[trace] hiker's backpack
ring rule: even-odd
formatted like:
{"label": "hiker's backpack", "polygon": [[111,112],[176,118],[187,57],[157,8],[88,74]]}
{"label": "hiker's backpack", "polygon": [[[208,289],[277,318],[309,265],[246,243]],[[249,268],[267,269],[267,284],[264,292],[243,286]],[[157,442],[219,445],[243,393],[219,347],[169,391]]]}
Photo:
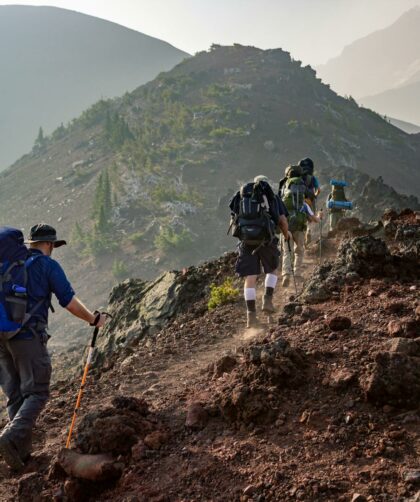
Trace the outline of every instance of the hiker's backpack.
{"label": "hiker's backpack", "polygon": [[334,201],[344,202],[348,200],[346,198],[345,196],[344,187],[340,186],[335,186],[331,193],[331,199]]}
{"label": "hiker's backpack", "polygon": [[26,291],[28,269],[37,257],[29,257],[29,252],[24,243],[24,237],[20,230],[8,227],[0,227],[0,340],[4,341],[8,340],[14,336],[24,327],[31,317],[45,300],[39,301],[30,312],[27,312],[28,304],[27,289]]}
{"label": "hiker's backpack", "polygon": [[269,184],[265,181],[261,181],[256,183],[249,183],[241,187],[239,194],[239,204],[238,213],[235,219],[233,235],[246,244],[252,246],[258,246],[264,243],[268,243],[272,241],[275,235],[275,226],[269,213],[270,205],[274,199],[274,194]]}
{"label": "hiker's backpack", "polygon": [[302,178],[305,184],[307,190],[306,195],[306,197],[312,201],[316,200],[315,189],[315,182],[314,175],[310,172],[307,171],[310,169],[303,169],[303,174]]}
{"label": "hiker's backpack", "polygon": [[304,207],[307,188],[304,181],[299,177],[294,177],[288,179],[284,187],[282,199],[289,213],[288,221],[289,225],[289,230],[292,232],[305,230],[307,225],[307,215]]}

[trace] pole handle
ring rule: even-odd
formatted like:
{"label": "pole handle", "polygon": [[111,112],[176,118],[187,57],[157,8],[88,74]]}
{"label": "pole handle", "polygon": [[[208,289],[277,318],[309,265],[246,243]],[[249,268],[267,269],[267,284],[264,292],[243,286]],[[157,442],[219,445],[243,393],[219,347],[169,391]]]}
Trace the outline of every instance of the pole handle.
{"label": "pole handle", "polygon": [[97,339],[97,337],[99,333],[99,327],[96,326],[94,329],[90,347],[93,348],[95,347]]}

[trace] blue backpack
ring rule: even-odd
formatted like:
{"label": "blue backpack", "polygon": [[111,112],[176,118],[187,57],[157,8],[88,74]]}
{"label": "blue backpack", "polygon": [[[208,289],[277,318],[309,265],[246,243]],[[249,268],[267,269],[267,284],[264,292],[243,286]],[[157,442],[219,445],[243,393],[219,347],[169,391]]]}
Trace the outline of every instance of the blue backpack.
{"label": "blue backpack", "polygon": [[38,256],[29,257],[29,252],[24,243],[24,237],[20,230],[8,227],[0,227],[0,340],[4,341],[12,338],[24,327],[32,316],[45,300],[39,301],[30,312],[27,312],[28,303],[27,288],[27,276],[29,268]]}

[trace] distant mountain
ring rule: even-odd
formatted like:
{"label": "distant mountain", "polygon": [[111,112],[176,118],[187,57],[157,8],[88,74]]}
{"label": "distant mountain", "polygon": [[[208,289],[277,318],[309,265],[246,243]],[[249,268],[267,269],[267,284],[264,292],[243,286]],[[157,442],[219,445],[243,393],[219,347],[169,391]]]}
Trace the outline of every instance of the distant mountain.
{"label": "distant mountain", "polygon": [[[361,104],[378,112],[378,113],[392,117],[397,117],[403,121],[416,123],[420,124],[420,79],[419,81],[406,85],[392,89],[386,91],[376,95],[362,98],[359,100]],[[420,132],[419,126],[414,132]]]}
{"label": "distant mountain", "polygon": [[[119,99],[99,101],[68,126],[37,144],[33,150],[0,175],[0,212],[3,222],[27,229],[35,222],[44,221],[57,226],[61,234],[69,239],[70,245],[60,251],[82,298],[103,298],[113,282],[125,277],[153,278],[164,269],[185,267],[233,248],[236,241],[226,235],[229,217],[228,201],[240,184],[264,173],[277,185],[287,165],[307,156],[313,157],[325,196],[331,176],[347,177],[359,196],[367,182],[380,177],[397,191],[412,194],[420,194],[420,136],[406,134],[370,110],[359,107],[355,101],[341,97],[317,79],[314,70],[292,59],[287,52],[234,45],[227,47],[216,46],[180,63],[176,67]],[[380,203],[403,206],[418,204],[413,197],[402,197],[385,188],[381,180],[376,191],[378,199],[368,201],[373,209]]]}
{"label": "distant mountain", "polygon": [[[342,54],[317,68],[319,76],[341,94],[348,94],[358,98],[375,95],[394,88],[399,88],[420,81],[420,7],[415,7],[400,17],[397,21],[387,28],[377,31],[351,44],[344,49]],[[396,116],[401,117],[397,112]]]}
{"label": "distant mountain", "polygon": [[0,66],[1,70],[0,85],[0,170],[30,149],[41,125],[48,134],[63,122],[65,123],[78,115],[87,107],[102,97],[112,97],[120,95],[150,80],[163,70],[168,70],[188,55],[167,43],[107,21],[71,11],[49,7],[0,6]]}
{"label": "distant mountain", "polygon": [[416,134],[420,133],[420,126],[407,122],[392,118],[389,118],[390,123],[409,134]]}

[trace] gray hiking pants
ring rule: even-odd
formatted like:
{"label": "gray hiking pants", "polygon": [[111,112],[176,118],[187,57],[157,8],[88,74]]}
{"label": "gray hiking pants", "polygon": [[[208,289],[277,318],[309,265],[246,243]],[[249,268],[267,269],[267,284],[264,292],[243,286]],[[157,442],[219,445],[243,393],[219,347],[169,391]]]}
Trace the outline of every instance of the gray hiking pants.
{"label": "gray hiking pants", "polygon": [[51,361],[47,349],[48,336],[45,332],[34,335],[32,339],[0,341],[0,385],[7,398],[7,409],[10,421],[0,434],[13,442],[23,458],[31,452],[32,438],[32,430],[37,418],[48,400],[51,374]]}

